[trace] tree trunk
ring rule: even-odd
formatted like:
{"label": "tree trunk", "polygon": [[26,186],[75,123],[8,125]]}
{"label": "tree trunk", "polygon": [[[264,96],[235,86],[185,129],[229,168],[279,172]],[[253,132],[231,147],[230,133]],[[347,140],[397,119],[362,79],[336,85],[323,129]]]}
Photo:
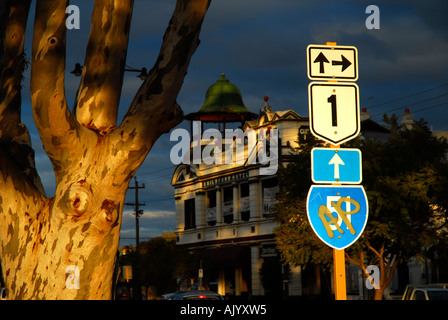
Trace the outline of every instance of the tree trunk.
{"label": "tree trunk", "polygon": [[[380,272],[380,279],[379,288],[374,290],[374,300],[382,300],[384,291],[390,284],[392,280],[397,267],[401,260],[398,256],[398,258],[394,255],[388,255],[387,260],[384,253],[384,249],[385,245],[384,242],[379,250],[374,249],[371,245],[367,244],[366,246],[369,250],[375,254],[378,259],[378,261]],[[359,260],[353,259],[346,252],[346,257],[348,262],[358,266],[361,268],[363,273],[366,278],[369,278],[370,274],[367,270],[366,266],[364,263],[364,253],[362,248],[359,248],[358,252],[359,254]],[[388,263],[384,263],[386,259]]]}
{"label": "tree trunk", "polygon": [[382,288],[378,289],[374,289],[374,300],[381,300],[383,299],[383,295],[384,289]]}
{"label": "tree trunk", "polygon": [[[111,299],[112,278],[118,246],[124,200],[128,184],[159,136],[168,131],[182,120],[182,112],[176,102],[190,59],[199,43],[198,36],[210,0],[178,1],[166,33],[158,59],[136,96],[121,124],[116,126],[116,117],[122,83],[133,3],[133,0],[113,0],[95,1],[91,33],[76,108],[76,116],[69,111],[64,93],[66,14],[67,1],[38,0],[36,4],[31,70],[31,91],[33,115],[44,148],[52,163],[56,178],[56,191],[54,197],[47,199],[34,168],[34,156],[30,144],[29,134],[20,122],[20,98],[20,84],[23,67],[23,37],[30,1],[9,0],[0,5],[0,15],[7,18],[5,24],[0,26],[5,39],[1,46],[2,59],[0,124],[2,124],[0,146],[0,256],[9,299]],[[98,54],[98,47],[109,54]],[[10,71],[6,66],[14,66],[14,72]]]}

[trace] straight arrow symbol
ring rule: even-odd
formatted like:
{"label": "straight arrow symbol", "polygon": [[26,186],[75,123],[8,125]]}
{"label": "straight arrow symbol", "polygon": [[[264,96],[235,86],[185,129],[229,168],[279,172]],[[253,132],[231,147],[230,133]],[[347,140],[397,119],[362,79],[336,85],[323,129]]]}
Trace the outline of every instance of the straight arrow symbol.
{"label": "straight arrow symbol", "polygon": [[334,179],[339,179],[340,177],[339,169],[339,165],[345,165],[345,164],[336,152],[335,154],[332,158],[328,164],[330,165],[334,165]]}
{"label": "straight arrow symbol", "polygon": [[328,59],[325,56],[321,51],[314,61],[314,63],[320,63],[319,68],[319,72],[321,73],[325,73],[324,68],[324,63],[329,63]]}

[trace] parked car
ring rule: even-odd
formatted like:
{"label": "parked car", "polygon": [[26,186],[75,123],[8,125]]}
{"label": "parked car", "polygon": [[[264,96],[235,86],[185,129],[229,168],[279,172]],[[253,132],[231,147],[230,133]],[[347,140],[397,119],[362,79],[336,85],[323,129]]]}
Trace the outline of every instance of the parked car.
{"label": "parked car", "polygon": [[[432,300],[434,299],[429,299],[429,295],[425,291],[424,294],[420,292],[415,295],[414,294],[415,291],[423,291],[427,290],[427,289],[431,291],[436,290],[448,291],[448,284],[446,283],[433,283],[435,284],[417,285],[408,285],[405,290],[403,295],[402,300]],[[447,294],[445,293],[440,293],[441,297],[445,296]],[[431,293],[431,295],[436,295],[436,293]],[[423,297],[424,295],[425,299],[419,299]]]}
{"label": "parked car", "polygon": [[416,288],[413,292],[411,296],[410,300],[448,300],[448,289],[434,288]]}
{"label": "parked car", "polygon": [[219,294],[211,291],[199,290],[190,290],[188,291],[179,291],[172,293],[162,295],[162,299],[167,300],[224,300],[224,298]]}
{"label": "parked car", "polygon": [[0,300],[7,300],[6,290],[3,286],[1,289],[0,287]]}

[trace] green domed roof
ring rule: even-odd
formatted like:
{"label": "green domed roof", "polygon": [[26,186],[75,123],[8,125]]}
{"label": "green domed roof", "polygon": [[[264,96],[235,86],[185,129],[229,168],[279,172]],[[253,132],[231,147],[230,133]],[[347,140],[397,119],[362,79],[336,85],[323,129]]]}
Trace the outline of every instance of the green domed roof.
{"label": "green domed roof", "polygon": [[221,77],[212,85],[208,89],[205,96],[204,104],[198,112],[190,114],[185,117],[189,120],[198,120],[214,122],[223,121],[231,122],[234,121],[244,121],[256,118],[258,115],[251,112],[246,108],[243,102],[241,93],[238,87],[227,79],[223,73]]}
{"label": "green domed roof", "polygon": [[248,111],[244,105],[242,98],[241,93],[238,87],[232,83],[226,78],[224,74],[221,74],[221,77],[212,85],[208,89],[206,93],[205,100],[203,105],[199,112],[246,112]]}

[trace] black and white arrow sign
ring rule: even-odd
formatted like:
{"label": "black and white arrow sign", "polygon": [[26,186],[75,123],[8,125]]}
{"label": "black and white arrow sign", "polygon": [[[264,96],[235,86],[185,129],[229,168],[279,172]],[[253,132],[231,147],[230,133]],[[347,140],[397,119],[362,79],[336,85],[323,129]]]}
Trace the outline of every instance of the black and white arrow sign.
{"label": "black and white arrow sign", "polygon": [[307,49],[308,75],[309,79],[314,80],[329,80],[352,81],[356,81],[358,77],[357,55],[357,51],[356,47],[342,46],[316,45],[309,45]]}

